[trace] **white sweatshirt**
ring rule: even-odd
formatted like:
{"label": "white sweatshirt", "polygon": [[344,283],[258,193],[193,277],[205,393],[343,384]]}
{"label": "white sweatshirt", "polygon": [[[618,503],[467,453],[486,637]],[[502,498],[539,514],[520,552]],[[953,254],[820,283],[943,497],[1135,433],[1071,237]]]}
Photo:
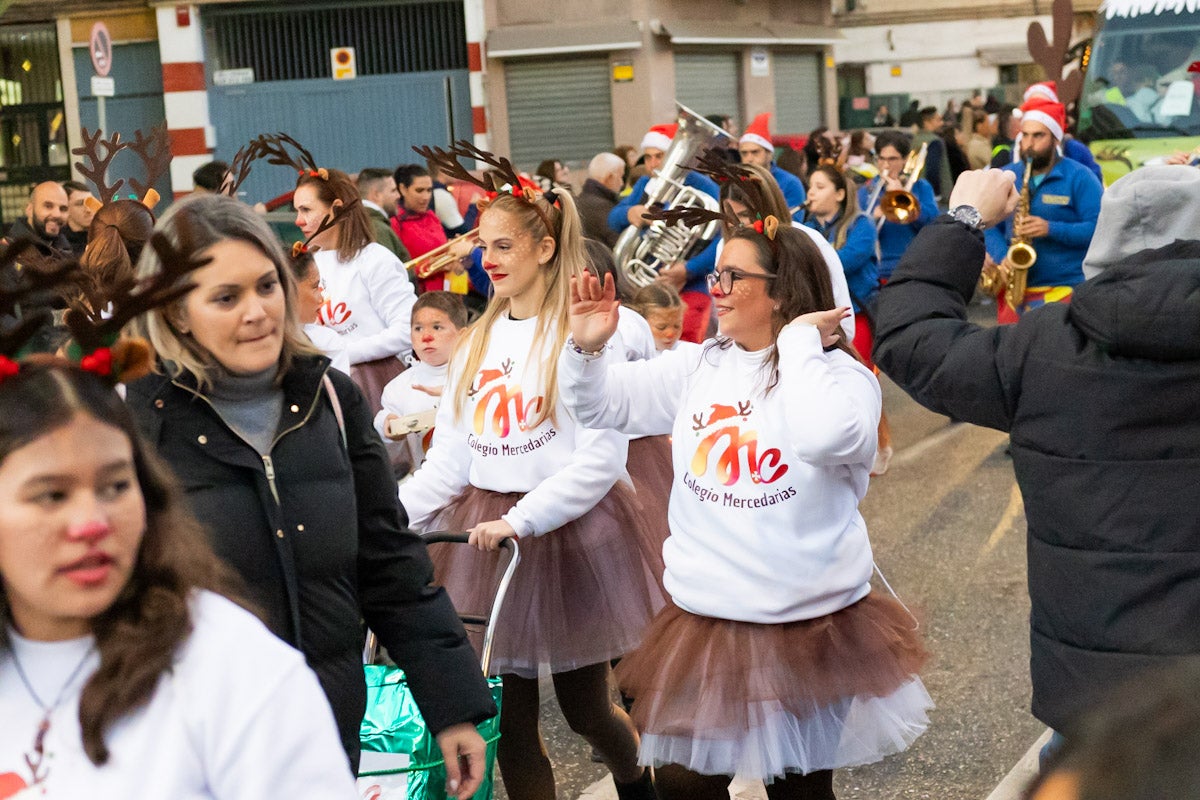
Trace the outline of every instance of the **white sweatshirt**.
{"label": "white sweatshirt", "polygon": [[815,326],[792,323],[781,332],[779,384],[767,395],[764,364],[770,349],[751,354],[733,345],[723,350],[713,346],[698,353],[668,352],[651,362],[610,364],[565,350],[560,358],[559,383],[564,402],[583,424],[645,435],[671,433],[675,477],[667,511],[671,536],[664,545],[665,587],[680,608],[705,616],[761,623],[776,623],[815,618],[848,606],[868,594],[873,561],[865,525],[858,510],[875,452],[882,393],[871,372],[843,351],[823,352]]}
{"label": "white sweatshirt", "polygon": [[[98,768],[84,754],[78,714],[80,691],[99,663],[94,652],[51,716],[38,783],[27,764],[43,711],[30,696],[14,666],[13,653],[0,650],[0,789],[27,786],[12,797],[111,800],[138,798],[257,800],[268,797],[355,798],[357,793],[326,697],[301,654],[277,639],[253,616],[219,595],[199,591],[191,602],[193,629],[146,705],[121,718],[106,734],[111,760]],[[51,703],[91,647],[92,637],[55,642],[30,641],[9,631],[11,646],[39,698]]]}
{"label": "white sweatshirt", "polygon": [[346,351],[344,339],[331,329],[316,323],[304,325],[304,332],[315,346],[331,359],[331,366],[346,374],[350,373],[350,363]]}
{"label": "white sweatshirt", "polygon": [[347,354],[352,365],[390,356],[400,356],[411,349],[410,317],[416,295],[401,262],[390,250],[372,241],[348,262],[339,261],[336,250],[319,250],[314,255],[325,289],[326,300],[319,313],[319,322],[345,338]]}
{"label": "white sweatshirt", "polygon": [[[647,321],[638,313],[622,305],[618,307],[618,327],[613,341],[610,342],[623,358],[629,361],[646,360],[656,357],[656,346],[652,331]],[[615,337],[620,337],[619,344]]]}
{"label": "white sweatshirt", "polygon": [[436,512],[469,485],[496,492],[522,492],[526,495],[503,517],[520,536],[543,535],[589,512],[625,474],[627,439],[613,430],[584,430],[560,403],[553,416],[528,430],[524,423],[543,402],[543,369],[556,354],[548,344],[544,353],[530,355],[537,319],[517,321],[502,317],[493,325],[488,349],[477,374],[467,377],[475,394],[467,400],[461,417],[455,412],[455,386],[464,378],[452,360],[442,402],[437,413],[434,442],[421,468],[399,488],[399,495],[413,528],[421,530]]}
{"label": "white sweatshirt", "polygon": [[[416,360],[409,368],[387,384],[381,395],[382,410],[376,414],[374,423],[378,434],[387,442],[392,441],[385,436],[385,424],[388,414],[394,414],[401,417],[438,408],[440,399],[412,387],[418,385],[432,388],[445,385],[448,363],[436,368]],[[406,434],[405,439],[412,458],[413,469],[420,467],[430,447],[434,430],[419,434]]]}
{"label": "white sweatshirt", "polygon": [[[819,232],[793,220],[792,227],[802,231],[816,245],[822,256],[829,272],[835,304],[839,306],[852,307],[852,301],[842,263],[836,250]],[[855,316],[851,315],[840,322],[848,340],[853,341],[855,329]],[[724,245],[724,238],[717,242],[716,258],[718,262]]]}

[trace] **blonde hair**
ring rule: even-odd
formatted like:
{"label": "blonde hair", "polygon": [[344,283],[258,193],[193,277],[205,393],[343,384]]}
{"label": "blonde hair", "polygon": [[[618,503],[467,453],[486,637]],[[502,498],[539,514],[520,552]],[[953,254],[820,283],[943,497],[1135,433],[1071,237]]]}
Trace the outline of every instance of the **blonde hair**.
{"label": "blonde hair", "polygon": [[637,291],[627,305],[643,317],[646,317],[655,310],[664,309],[670,310],[683,308],[683,303],[677,291],[670,284],[656,282],[646,285]]}
{"label": "blonde hair", "polygon": [[[559,200],[559,208],[540,196],[531,202],[502,193],[483,213],[506,212],[537,242],[547,235],[556,241],[555,252],[549,262],[541,267],[546,272],[545,293],[538,308],[535,334],[530,350],[530,358],[549,358],[542,372],[544,385],[538,388],[545,402],[528,425],[535,426],[549,419],[554,423],[558,397],[557,376],[558,354],[565,343],[569,332],[570,280],[587,269],[580,218],[570,193],[561,190],[553,195]],[[480,369],[489,346],[493,324],[510,309],[510,299],[493,296],[483,313],[466,331],[455,351],[453,363],[460,376],[452,399],[457,417],[462,417],[474,377]],[[547,351],[546,343],[553,346]]]}
{"label": "blonde hair", "polygon": [[[321,354],[305,335],[298,319],[295,283],[278,240],[266,222],[247,205],[221,195],[204,194],[192,196],[172,206],[163,216],[156,227],[185,256],[193,256],[224,240],[240,240],[255,246],[272,261],[284,291],[286,312],[278,376],[280,380],[295,357]],[[136,332],[148,339],[159,357],[172,375],[190,373],[202,390],[212,382],[212,371],[218,364],[211,354],[188,335],[181,333],[171,319],[177,318],[186,300],[186,296],[168,306],[152,310],[133,322]],[[146,247],[139,258],[137,273],[140,279],[162,272],[163,264],[153,247]]]}

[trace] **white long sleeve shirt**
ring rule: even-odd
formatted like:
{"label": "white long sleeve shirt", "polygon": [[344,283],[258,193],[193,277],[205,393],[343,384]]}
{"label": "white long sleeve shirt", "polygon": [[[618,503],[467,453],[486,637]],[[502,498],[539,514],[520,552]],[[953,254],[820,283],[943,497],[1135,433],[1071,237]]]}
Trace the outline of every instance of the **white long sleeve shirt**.
{"label": "white long sleeve shirt", "polygon": [[319,250],[314,255],[325,289],[326,300],[319,312],[319,322],[344,338],[346,352],[352,365],[390,356],[399,357],[411,350],[410,318],[416,295],[401,262],[390,250],[372,241],[348,262],[340,261],[335,250]]}
{"label": "white long sleeve shirt", "polygon": [[[177,652],[171,668],[162,674],[148,702],[112,724],[104,738],[112,756],[104,766],[93,765],[83,750],[78,708],[81,690],[99,663],[91,637],[53,642],[31,641],[9,631],[11,651],[0,651],[0,791],[18,789],[14,797],[107,800],[166,798],[173,800],[257,800],[268,797],[339,798],[350,800],[358,796],[327,699],[302,655],[275,637],[252,615],[219,595],[199,591],[191,603],[193,630]],[[14,665],[13,652],[38,696],[45,703],[56,699],[78,664],[87,661],[51,714],[38,776],[32,775],[26,757],[37,760],[33,745],[44,710],[32,699]]]}
{"label": "white long sleeve shirt", "polygon": [[[618,307],[618,329],[611,344],[626,361],[648,360],[656,357],[657,351],[653,333],[647,321],[638,313],[622,305]],[[620,344],[616,341],[616,337],[620,337]]]}
{"label": "white long sleeve shirt", "polygon": [[[428,526],[434,513],[469,485],[496,492],[520,492],[526,494],[503,518],[521,536],[546,534],[590,511],[625,474],[627,438],[612,430],[582,429],[560,401],[553,418],[529,427],[543,401],[544,369],[557,354],[549,345],[543,353],[531,353],[537,319],[515,320],[500,318],[493,326],[488,349],[476,375],[464,376],[452,364],[435,424],[433,443],[420,470],[400,486],[399,497],[415,530]],[[459,416],[453,400],[458,382],[469,379],[472,393]]]}
{"label": "white long sleeve shirt", "polygon": [[769,379],[764,364],[771,351],[746,352],[734,345],[689,352],[667,352],[651,362],[609,363],[565,350],[560,358],[559,384],[564,404],[586,425],[645,435],[671,433],[674,473],[668,513],[670,536],[664,545],[665,587],[678,606],[699,615],[760,623],[778,623],[819,617],[849,606],[867,594],[873,562],[865,524],[858,510],[875,452],[881,401],[879,385],[872,373],[843,351],[823,352],[816,327],[793,323],[784,328],[777,343],[780,355],[779,384],[769,393],[764,392]]}
{"label": "white long sleeve shirt", "polygon": [[[431,388],[445,385],[449,364],[434,367],[416,360],[409,368],[387,384],[381,395],[381,411],[377,413],[374,423],[377,431],[384,440],[390,442],[385,431],[386,418],[390,413],[402,417],[432,410],[439,407],[441,399],[414,388],[418,385]],[[420,467],[432,442],[434,429],[423,433],[410,433],[405,436],[405,441],[410,453],[414,470]]]}

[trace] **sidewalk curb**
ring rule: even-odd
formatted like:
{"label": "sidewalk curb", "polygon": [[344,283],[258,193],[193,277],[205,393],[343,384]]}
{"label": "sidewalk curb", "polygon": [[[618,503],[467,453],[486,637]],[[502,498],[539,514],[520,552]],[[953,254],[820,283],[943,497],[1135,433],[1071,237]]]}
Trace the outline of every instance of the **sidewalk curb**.
{"label": "sidewalk curb", "polygon": [[1018,800],[1029,783],[1038,774],[1040,750],[1051,737],[1052,732],[1048,727],[988,796],[986,800]]}

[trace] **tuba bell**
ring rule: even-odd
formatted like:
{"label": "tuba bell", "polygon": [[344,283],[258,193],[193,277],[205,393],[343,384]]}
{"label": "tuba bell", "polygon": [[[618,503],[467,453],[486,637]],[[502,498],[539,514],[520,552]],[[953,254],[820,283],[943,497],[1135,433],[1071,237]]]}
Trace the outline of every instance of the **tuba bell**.
{"label": "tuba bell", "polygon": [[[655,282],[660,270],[692,256],[703,248],[718,232],[719,223],[715,221],[689,228],[681,223],[669,224],[662,220],[656,220],[643,229],[632,226],[623,231],[614,247],[615,260],[623,278],[633,287],[640,288]],[[675,209],[691,206],[720,211],[718,200],[683,183],[688,169],[698,155],[730,135],[678,102],[678,130],[664,157],[663,165],[647,184],[645,206],[657,205]]]}

